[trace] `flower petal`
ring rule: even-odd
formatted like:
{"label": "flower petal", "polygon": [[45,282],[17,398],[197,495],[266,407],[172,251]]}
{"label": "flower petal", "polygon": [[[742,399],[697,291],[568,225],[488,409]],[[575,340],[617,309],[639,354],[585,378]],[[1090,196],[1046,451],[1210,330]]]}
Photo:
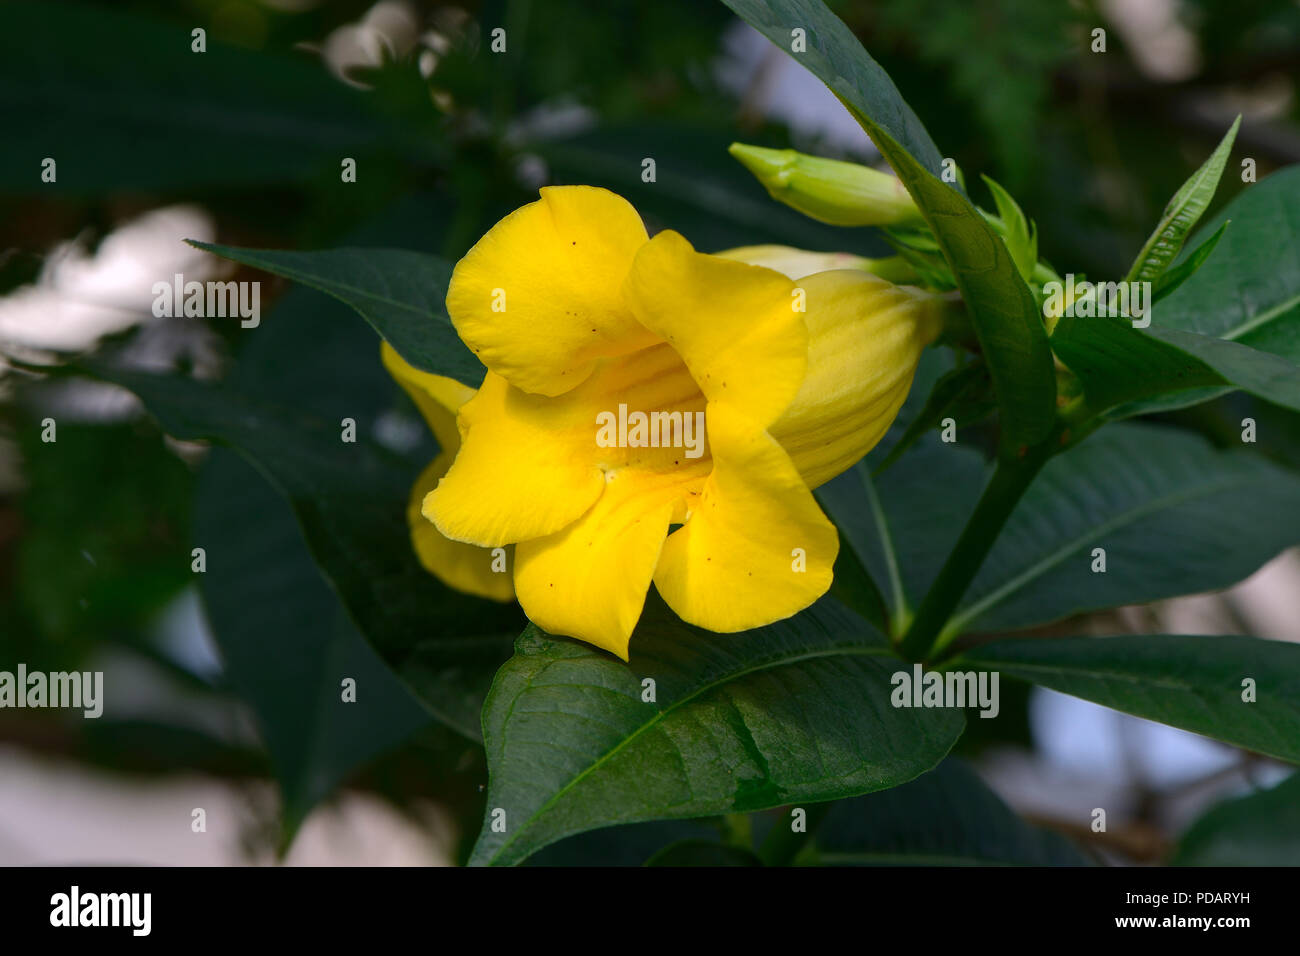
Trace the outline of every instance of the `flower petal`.
{"label": "flower petal", "polygon": [[815,274],[798,281],[806,296],[806,321],[810,338],[807,373],[798,394],[769,430],[791,456],[810,489],[819,486],[858,462],[884,435],[907,396],[922,349],[941,331],[940,300],[931,294],[856,271],[841,270]]}
{"label": "flower petal", "polygon": [[[423,567],[449,586],[463,592],[507,603],[515,598],[511,571],[513,567],[512,547],[506,549],[503,562],[497,562],[493,550],[449,539],[422,514],[422,503],[448,469],[454,456],[444,451],[424,470],[412,489],[407,510],[413,548]],[[504,570],[496,571],[493,564],[499,564]]]}
{"label": "flower petal", "polygon": [[413,548],[423,567],[449,586],[464,592],[499,601],[513,600],[512,555],[505,555],[505,572],[494,571],[492,550],[447,539],[422,513],[422,501],[448,470],[460,447],[460,438],[456,423],[456,411],[475,394],[475,390],[453,379],[417,370],[406,361],[385,341],[381,347],[381,360],[388,371],[414,401],[433,432],[440,448],[438,455],[423,471],[413,486],[408,501],[407,514]]}
{"label": "flower petal", "polygon": [[524,392],[489,370],[476,396],[461,407],[458,421],[463,444],[445,477],[424,500],[423,513],[448,537],[489,548],[553,534],[579,518],[601,495],[605,482],[596,460],[594,413],[584,403],[558,401]]}
{"label": "flower petal", "polygon": [[524,391],[553,396],[577,386],[592,372],[596,360],[642,348],[655,340],[629,312],[621,297],[622,284],[636,252],[648,239],[639,215],[627,201],[607,190],[584,186],[543,187],[540,200],[524,206],[499,221],[455,266],[445,301],[456,331],[489,369]]}
{"label": "flower petal", "polygon": [[487,546],[519,542],[556,533],[583,514],[605,489],[605,473],[614,469],[672,470],[684,463],[709,461],[704,443],[699,448],[603,446],[597,442],[602,412],[617,417],[620,403],[643,412],[665,411],[678,414],[683,431],[689,417],[704,410],[704,398],[678,354],[664,342],[651,348],[601,362],[598,371],[578,387],[554,399],[525,393],[489,371],[477,396],[462,408],[459,422],[464,440],[456,462],[433,494],[426,500],[424,511],[449,537]]}
{"label": "flower petal", "polygon": [[714,468],[687,523],[668,537],[653,580],[667,603],[686,621],[716,632],[732,632],[758,627],[788,617],[811,604],[829,589],[838,545],[837,530],[823,514],[788,455],[775,440],[740,412],[725,405],[709,404],[708,425]]}
{"label": "flower petal", "polygon": [[689,242],[673,231],[656,234],[637,254],[624,288],[626,299],[642,324],[671,344],[684,361],[710,403],[727,402],[743,409],[760,430],[777,418],[795,396],[805,373],[808,337],[801,312],[795,311],[794,282],[772,270],[695,252]]}
{"label": "flower petal", "polygon": [[520,602],[530,619],[549,632],[572,636],[608,650],[626,661],[629,639],[639,618],[676,504],[685,493],[684,485],[703,477],[700,471],[691,468],[669,472],[650,472],[627,469],[612,475],[604,493],[594,507],[577,522],[556,535],[518,545],[515,584]]}
{"label": "flower petal", "polygon": [[873,260],[842,252],[816,252],[783,245],[755,245],[728,249],[714,253],[716,256],[767,268],[781,273],[792,279],[797,279],[823,271],[849,269],[862,269]]}

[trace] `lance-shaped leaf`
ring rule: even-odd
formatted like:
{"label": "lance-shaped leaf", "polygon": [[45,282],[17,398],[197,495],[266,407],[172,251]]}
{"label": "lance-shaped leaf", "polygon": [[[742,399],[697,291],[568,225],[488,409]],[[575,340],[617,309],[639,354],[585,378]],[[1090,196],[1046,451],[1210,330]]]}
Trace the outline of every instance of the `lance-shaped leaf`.
{"label": "lance-shaped leaf", "polygon": [[[196,498],[194,542],[204,548],[206,568],[197,578],[228,680],[254,712],[281,788],[286,832],[291,835],[314,805],[357,768],[431,723],[431,717],[365,642],[314,566],[290,507],[256,470],[227,449],[216,449],[201,470]],[[343,700],[342,680],[355,680],[355,701]]]}
{"label": "lance-shaped leaf", "polygon": [[515,655],[499,672],[484,706],[483,722],[490,774],[485,824],[471,863],[513,864],[563,836],[614,824],[765,809],[794,801],[824,801],[899,785],[935,765],[958,738],[965,721],[959,710],[898,710],[890,704],[891,676],[900,666],[880,634],[828,599],[796,617],[744,634],[712,634],[682,623],[653,595],[631,642],[630,665],[590,646],[528,628],[517,643]]}
{"label": "lance-shaped leaf", "polygon": [[454,378],[476,389],[482,382],[485,368],[457,336],[444,304],[452,266],[439,257],[407,250],[350,248],[305,252],[243,249],[194,241],[190,244],[228,259],[296,281],[331,295],[354,309],[408,361],[418,369]]}
{"label": "lance-shaped leaf", "polygon": [[[840,98],[905,184],[927,221],[952,269],[990,371],[1000,410],[1004,453],[1014,454],[1020,447],[1037,444],[1048,436],[1055,423],[1055,378],[1050,349],[1037,304],[1002,240],[961,192],[936,177],[941,170],[938,154],[891,82],[848,29],[820,0],[724,0],[734,11],[817,76]],[[800,38],[792,31],[802,31],[807,50],[791,42]]]}
{"label": "lance-shaped leaf", "polygon": [[985,645],[963,654],[953,666],[991,669],[1121,711],[1203,735],[1289,762],[1300,762],[1300,645],[1251,637],[1164,635],[1136,635],[1119,637],[1010,640]]}
{"label": "lance-shaped leaf", "polygon": [[1209,205],[1216,191],[1241,121],[1239,115],[1229,131],[1208,159],[1179,189],[1167,205],[1156,228],[1139,253],[1124,281],[1155,281],[1168,269],[1181,250],[1186,237]]}

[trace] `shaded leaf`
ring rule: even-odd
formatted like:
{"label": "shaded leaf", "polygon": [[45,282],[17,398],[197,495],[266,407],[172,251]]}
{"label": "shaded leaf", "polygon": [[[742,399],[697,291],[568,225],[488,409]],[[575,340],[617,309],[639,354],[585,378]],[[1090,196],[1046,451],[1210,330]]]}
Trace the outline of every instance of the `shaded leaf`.
{"label": "shaded leaf", "polygon": [[1218,804],[1195,822],[1182,837],[1171,864],[1183,866],[1300,866],[1300,772],[1271,788]]}
{"label": "shaded leaf", "polygon": [[[1293,763],[1300,762],[1300,645],[1251,637],[1164,635],[1140,635],[1115,637],[1008,640],[982,646],[963,654],[953,666],[990,669],[1121,711],[1203,735]],[[1255,681],[1257,699],[1244,701],[1243,680]]]}
{"label": "shaded leaf", "polygon": [[950,757],[928,773],[899,787],[836,803],[815,832],[815,854],[808,854],[806,862],[821,865],[1024,865],[1041,866],[1086,865],[1089,861],[1063,837],[1024,823],[964,762]]}
{"label": "shaded leaf", "polygon": [[[739,635],[712,634],[682,623],[653,596],[631,641],[630,665],[587,645],[528,628],[517,643],[515,656],[499,671],[482,712],[489,765],[488,815],[471,863],[510,864],[567,835],[614,824],[666,818],[687,818],[763,809],[797,800],[820,801],[885,788],[910,779],[937,763],[960,734],[965,718],[955,710],[902,711],[889,704],[890,675],[899,665],[880,636],[828,599],[793,618]],[[643,679],[655,681],[655,701],[643,701]],[[493,810],[504,812],[504,833],[491,827]]]}
{"label": "shaded leaf", "polygon": [[191,240],[190,244],[220,256],[299,282],[330,295],[352,307],[411,364],[422,370],[454,378],[477,389],[486,370],[458,337],[443,304],[452,266],[438,257],[406,250],[347,248],[309,252],[241,249]]}

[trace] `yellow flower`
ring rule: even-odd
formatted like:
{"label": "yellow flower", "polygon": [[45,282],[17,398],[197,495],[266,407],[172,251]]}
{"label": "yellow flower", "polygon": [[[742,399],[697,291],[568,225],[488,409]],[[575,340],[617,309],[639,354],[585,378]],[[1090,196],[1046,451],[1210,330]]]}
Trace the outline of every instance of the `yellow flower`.
{"label": "yellow flower", "polygon": [[[851,466],[881,438],[906,396],[921,350],[939,331],[939,299],[860,271],[825,271],[798,280],[733,258],[700,254],[676,231],[649,237],[631,204],[603,188],[552,186],[490,230],[454,268],[446,305],[459,335],[489,369],[476,394],[446,379],[418,372],[385,350],[387,366],[418,402],[444,449],[412,493],[429,525],[413,532],[424,565],[454,586],[500,598],[505,586],[489,573],[490,549],[514,545],[512,585],[525,613],[542,628],[605,648],[624,659],[651,581],[679,617],[712,631],[735,632],[771,623],[806,608],[829,589],[839,538],[810,491]],[[458,437],[449,433],[450,409],[457,409]]]}

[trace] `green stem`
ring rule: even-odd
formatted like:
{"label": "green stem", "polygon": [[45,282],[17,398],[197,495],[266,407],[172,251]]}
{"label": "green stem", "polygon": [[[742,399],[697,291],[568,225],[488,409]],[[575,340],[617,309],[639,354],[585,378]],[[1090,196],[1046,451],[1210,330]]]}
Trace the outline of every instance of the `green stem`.
{"label": "green stem", "polygon": [[972,581],[1013,509],[1041,467],[1050,456],[1051,440],[1030,450],[1022,457],[1002,457],[955,546],[917,610],[910,627],[899,645],[900,652],[909,660],[920,661],[929,659],[935,649],[936,640]]}

